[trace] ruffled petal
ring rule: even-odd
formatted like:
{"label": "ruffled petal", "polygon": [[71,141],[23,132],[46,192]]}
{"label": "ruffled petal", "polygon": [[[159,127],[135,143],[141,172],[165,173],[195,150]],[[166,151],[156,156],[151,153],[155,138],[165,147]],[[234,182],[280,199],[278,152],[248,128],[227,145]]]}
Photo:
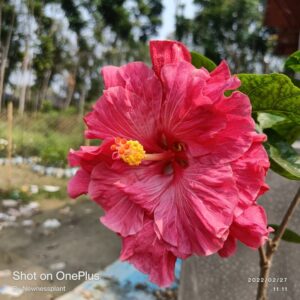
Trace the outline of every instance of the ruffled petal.
{"label": "ruffled petal", "polygon": [[144,210],[143,210],[128,199],[126,195],[119,194],[119,198],[113,207],[106,212],[105,216],[100,218],[101,222],[107,227],[113,231],[118,233],[124,237],[134,234],[138,232],[142,229],[143,225],[144,214]]}
{"label": "ruffled petal", "polygon": [[188,49],[185,46],[185,45],[177,41],[167,41],[152,40],[150,43],[150,54],[152,62],[153,68],[159,78],[161,70],[164,65],[169,64],[176,63],[182,61],[191,62],[191,56]]}
{"label": "ruffled petal", "polygon": [[233,219],[233,213],[238,201],[237,191],[235,187],[230,166],[205,166],[193,162],[192,166],[187,168],[181,178],[174,182],[165,192],[161,194],[159,204],[154,212],[154,218],[156,227],[159,233],[165,241],[177,249],[176,255],[178,256],[195,253],[199,255],[209,255],[219,250],[222,246],[229,232],[229,228]]}
{"label": "ruffled petal", "polygon": [[257,134],[254,133],[253,142],[249,150],[241,157],[237,160],[232,162],[231,165],[238,190],[239,190],[239,196],[240,200],[239,205],[241,208],[245,208],[251,205],[256,201],[257,197],[267,191],[268,187],[265,182],[266,173],[270,165],[267,153],[262,145],[260,140],[257,139]]}
{"label": "ruffled petal", "polygon": [[[110,87],[96,103],[92,112],[86,115],[85,120],[88,127],[86,134],[87,138],[92,138],[100,139],[116,137],[120,136],[129,139],[135,139],[142,143],[145,148],[150,148],[147,150],[158,151],[159,149],[156,141],[159,128],[159,124],[162,95],[162,88],[160,82],[152,70],[148,68],[145,64],[136,62],[119,68],[118,74],[125,80],[125,87],[120,86]],[[147,117],[147,123],[145,120]]]}
{"label": "ruffled petal", "polygon": [[237,249],[237,241],[235,237],[230,234],[229,233],[227,240],[226,240],[222,249],[218,251],[218,253],[221,257],[226,258],[231,256],[234,255]]}
{"label": "ruffled petal", "polygon": [[71,198],[75,198],[83,194],[87,194],[88,190],[88,186],[90,181],[90,174],[87,172],[81,169],[79,169],[76,173],[74,177],[68,182],[67,191],[69,195]]}
{"label": "ruffled petal", "polygon": [[142,208],[149,214],[153,214],[154,210],[159,203],[161,194],[165,193],[169,185],[172,184],[172,177],[164,174],[163,171],[166,163],[155,162],[157,163],[145,164],[141,165],[137,168],[128,176],[126,180],[118,183],[118,187],[125,193],[130,196],[130,200]]}
{"label": "ruffled petal", "polygon": [[263,245],[267,239],[269,235],[270,230],[268,229],[266,213],[263,207],[257,205],[253,205],[248,208],[238,217],[234,221],[230,229],[231,234],[240,241],[248,246],[256,249]]}
{"label": "ruffled petal", "polygon": [[202,147],[203,141],[208,138],[212,138],[216,133],[225,128],[226,124],[226,117],[224,113],[215,109],[211,99],[207,97],[203,94],[203,90],[209,75],[207,71],[195,69],[192,65],[186,62],[178,62],[180,63],[165,65],[162,69],[161,74],[165,97],[162,112],[162,125],[167,137],[170,136],[175,140],[179,140],[183,142],[193,151],[193,155],[202,155],[207,153],[208,151]]}
{"label": "ruffled petal", "polygon": [[248,97],[240,92],[235,92],[229,97],[222,96],[222,99],[215,105],[216,109],[223,113],[226,117],[226,127],[213,136],[211,139],[206,139],[201,147],[206,148],[209,154],[203,158],[202,162],[217,163],[227,163],[238,159],[249,149],[253,141],[253,136],[255,132],[255,124],[251,117],[251,105]]}
{"label": "ruffled petal", "polygon": [[145,211],[142,208],[130,200],[130,197],[119,188],[132,177],[132,171],[134,174],[134,170],[132,167],[128,166],[122,162],[117,161],[110,165],[103,162],[97,165],[93,170],[91,174],[88,193],[93,200],[103,208],[105,212],[105,216],[101,218],[101,222],[107,227],[125,237],[126,236],[137,233],[142,228]]}
{"label": "ruffled petal", "polygon": [[69,152],[68,157],[68,161],[71,167],[75,167],[79,166],[87,172],[90,173],[95,166],[102,161],[104,161],[108,163],[112,161],[112,154],[110,148],[114,140],[110,139],[107,139],[102,142],[100,146],[80,146],[80,150],[76,151],[72,149]]}
{"label": "ruffled petal", "polygon": [[111,87],[116,87],[118,86],[125,87],[125,81],[120,74],[120,67],[112,66],[106,66],[101,69],[101,73],[104,83],[105,88],[107,89]]}
{"label": "ruffled petal", "polygon": [[210,78],[207,83],[208,83],[205,89],[205,94],[211,98],[214,102],[218,101],[223,94],[225,90],[233,90],[239,87],[240,85],[240,81],[237,76],[231,76],[230,70],[227,63],[223,60],[210,74]]}
{"label": "ruffled petal", "polygon": [[137,235],[129,236],[123,239],[123,245],[120,260],[126,260],[133,264],[138,270],[149,275],[149,280],[154,283],[162,287],[170,286],[174,280],[174,272],[176,257],[167,249],[167,245],[157,237],[153,229],[153,221],[148,220],[141,231]]}

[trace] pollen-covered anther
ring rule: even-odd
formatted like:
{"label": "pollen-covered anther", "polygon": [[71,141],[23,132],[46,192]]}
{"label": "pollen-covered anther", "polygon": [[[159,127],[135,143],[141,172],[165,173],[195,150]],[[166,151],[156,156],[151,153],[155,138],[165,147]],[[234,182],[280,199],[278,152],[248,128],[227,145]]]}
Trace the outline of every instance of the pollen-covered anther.
{"label": "pollen-covered anther", "polygon": [[145,152],[143,147],[138,141],[134,140],[127,140],[123,138],[116,138],[115,140],[115,144],[111,145],[111,150],[113,150],[113,158],[116,159],[121,159],[126,163],[132,166],[138,166],[142,161],[145,157]]}

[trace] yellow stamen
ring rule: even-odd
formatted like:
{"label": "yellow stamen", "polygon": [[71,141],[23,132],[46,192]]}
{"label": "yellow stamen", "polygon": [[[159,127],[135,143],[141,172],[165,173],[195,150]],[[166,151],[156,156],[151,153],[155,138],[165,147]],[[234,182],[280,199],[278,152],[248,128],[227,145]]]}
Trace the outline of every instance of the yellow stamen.
{"label": "yellow stamen", "polygon": [[134,140],[127,140],[123,138],[116,138],[115,141],[116,144],[111,146],[111,148],[116,150],[115,154],[114,152],[116,158],[120,158],[126,163],[132,166],[138,166],[142,161],[145,157],[145,152],[143,146],[138,141]]}
{"label": "yellow stamen", "polygon": [[174,153],[171,151],[165,151],[161,153],[148,153],[144,150],[143,146],[139,141],[135,140],[127,140],[123,138],[117,137],[115,140],[115,144],[111,145],[111,149],[114,153],[112,155],[113,159],[122,159],[123,161],[131,166],[136,166],[140,165],[143,160],[154,161],[169,160],[174,158]]}

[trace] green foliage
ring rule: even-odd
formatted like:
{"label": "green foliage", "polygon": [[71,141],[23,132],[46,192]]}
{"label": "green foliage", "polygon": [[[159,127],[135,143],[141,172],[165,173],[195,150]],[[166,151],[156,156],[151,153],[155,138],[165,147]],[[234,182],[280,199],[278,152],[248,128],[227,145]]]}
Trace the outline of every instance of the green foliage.
{"label": "green foliage", "polygon": [[300,137],[300,89],[293,85],[292,81],[286,76],[282,74],[267,74],[263,75],[251,74],[237,74],[243,83],[239,89],[250,97],[254,115],[257,119],[260,128],[268,137],[268,141],[264,144],[270,159],[272,170],[285,177],[294,180],[300,180],[300,156],[293,148],[291,144]]}
{"label": "green foliage", "polygon": [[[67,165],[67,154],[70,148],[78,149],[84,142],[83,137],[83,125],[80,121],[79,123],[77,114],[72,113],[69,110],[63,113],[56,111],[50,111],[46,113],[41,113],[35,116],[25,116],[21,118],[16,117],[14,120],[13,137],[13,146],[14,155],[20,155],[24,157],[37,156],[42,159],[42,164],[52,166],[63,167]],[[6,138],[7,132],[7,122],[0,122],[0,138]]]}
{"label": "green foliage", "polygon": [[264,131],[268,137],[268,141],[264,144],[269,156],[272,170],[285,177],[289,179],[296,180],[300,180],[300,155],[291,147],[287,141],[273,130],[272,129],[268,129]]}
{"label": "green foliage", "polygon": [[214,70],[216,68],[216,64],[211,60],[203,55],[199,53],[192,51],[191,54],[192,59],[192,63],[195,67],[199,68],[203,67],[210,71]]}
{"label": "green foliage", "polygon": [[[296,243],[300,243],[300,235],[299,235],[293,231],[287,228],[284,233],[282,237],[282,240],[289,242]],[[279,225],[273,224],[269,224],[275,231],[272,233],[274,234],[278,231],[279,227]]]}
{"label": "green foliage", "polygon": [[34,57],[33,61],[33,65],[35,69],[37,76],[38,80],[43,77],[43,75],[46,71],[47,70],[51,69],[54,63],[53,59],[54,59],[55,46],[54,45],[53,41],[53,37],[46,34],[40,36],[40,46],[39,53]]}
{"label": "green foliage", "polygon": [[[15,92],[17,87],[9,81],[10,75],[17,67],[24,66],[25,49],[24,45],[29,45],[29,51],[33,56],[30,60],[29,65],[36,79],[32,87],[27,87],[32,99],[26,100],[26,109],[39,110],[43,106],[43,102],[47,97],[55,79],[63,77],[64,82],[59,83],[62,93],[52,93],[56,107],[67,108],[72,100],[78,106],[78,100],[82,94],[86,95],[87,101],[95,101],[100,94],[101,82],[99,71],[100,67],[105,64],[112,64],[119,65],[132,60],[148,61],[148,51],[146,43],[151,37],[157,34],[157,30],[162,23],[161,14],[163,9],[162,0],[118,0],[114,1],[106,0],[51,0],[47,1],[35,0],[13,2],[8,0],[0,6],[1,13],[0,35],[1,45],[5,45],[9,31],[13,26],[13,34],[8,59],[8,67],[5,74],[4,86],[10,85],[11,90]],[[47,7],[54,10],[62,11],[62,17],[58,18],[47,12]],[[68,96],[60,96],[66,92]],[[3,47],[0,46],[0,56]],[[29,36],[27,28],[31,31]],[[33,22],[38,26],[32,26]]]}
{"label": "green foliage", "polygon": [[[1,6],[2,11],[1,12],[0,37],[0,58],[4,54],[5,50],[8,40],[10,30],[12,29],[12,36],[8,53],[7,67],[5,71],[4,84],[10,84],[9,79],[11,74],[16,67],[19,62],[23,59],[22,51],[21,50],[22,40],[25,35],[21,32],[17,32],[17,25],[16,18],[17,12],[15,6],[8,1],[4,1]],[[1,58],[0,60],[0,67],[1,65]]]}
{"label": "green foliage", "polygon": [[276,132],[281,136],[290,144],[291,144],[300,138],[300,124],[298,124],[288,119],[288,118],[268,113],[258,113],[258,117],[257,118],[260,128],[263,130],[270,128]]}
{"label": "green foliage", "polygon": [[264,70],[265,66],[264,59],[272,48],[273,44],[272,36],[268,29],[263,27],[263,5],[265,1],[259,0],[194,0],[195,6],[195,15],[194,19],[187,19],[184,15],[183,5],[179,5],[177,9],[176,24],[176,38],[187,43],[203,49],[203,54],[218,63],[223,59],[227,60],[231,68],[235,73],[242,72],[253,72],[259,64]]}
{"label": "green foliage", "polygon": [[297,51],[290,55],[288,59],[286,60],[285,65],[285,69],[289,69],[294,71],[295,72],[300,72],[300,50]]}
{"label": "green foliage", "polygon": [[237,74],[242,83],[240,90],[241,91],[249,96],[254,113],[264,112],[286,117],[290,120],[300,125],[300,89],[293,85],[292,81],[286,76],[282,74],[266,74],[262,75],[252,74]]}

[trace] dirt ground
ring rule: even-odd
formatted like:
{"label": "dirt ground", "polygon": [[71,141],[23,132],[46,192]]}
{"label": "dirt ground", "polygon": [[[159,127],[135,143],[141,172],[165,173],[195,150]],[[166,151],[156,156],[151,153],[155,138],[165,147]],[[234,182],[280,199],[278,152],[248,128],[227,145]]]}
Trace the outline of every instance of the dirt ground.
{"label": "dirt ground", "polygon": [[[14,227],[1,228],[0,233],[0,270],[21,271],[25,273],[56,273],[60,268],[55,269],[52,264],[61,264],[65,265],[62,269],[64,273],[75,273],[79,271],[85,271],[90,274],[104,268],[118,258],[120,250],[120,245],[118,237],[103,226],[98,219],[102,213],[100,208],[94,203],[88,199],[72,200],[67,198],[63,199],[38,199],[40,205],[39,212],[30,218],[33,222],[33,226],[22,226],[23,218],[18,218]],[[25,292],[16,299],[25,300],[49,300],[71,290],[83,280],[60,280],[55,279],[51,281],[31,280],[15,280],[10,276],[0,276],[0,286],[7,285],[22,287],[46,286],[57,287],[65,287],[65,292]],[[56,184],[65,189],[66,181],[30,173],[27,168],[18,169],[14,168],[13,185],[18,186],[26,184]],[[62,224],[59,228],[47,230],[42,226],[43,222],[48,219],[56,219]],[[4,168],[0,166],[0,189],[7,181]],[[12,298],[0,294],[0,300],[6,300]],[[0,205],[0,212],[5,210]]]}

